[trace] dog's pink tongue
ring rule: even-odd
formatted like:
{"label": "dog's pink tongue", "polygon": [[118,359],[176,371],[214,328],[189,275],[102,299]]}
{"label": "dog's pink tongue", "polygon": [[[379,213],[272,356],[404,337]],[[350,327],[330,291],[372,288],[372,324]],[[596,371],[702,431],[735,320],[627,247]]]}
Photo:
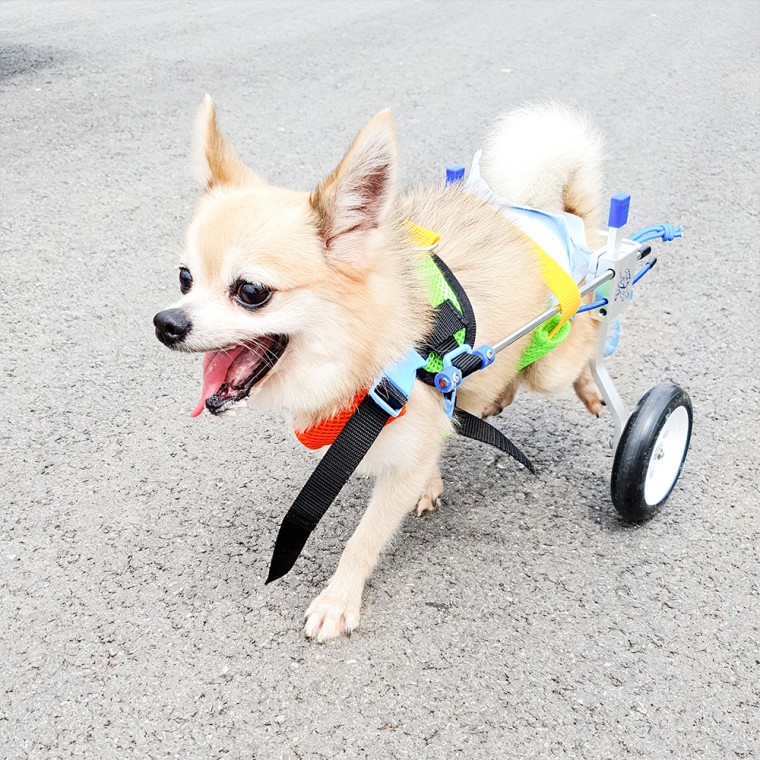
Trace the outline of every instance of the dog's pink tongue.
{"label": "dog's pink tongue", "polygon": [[243,350],[243,346],[226,351],[205,352],[203,363],[203,385],[201,397],[197,405],[190,414],[192,418],[199,416],[204,409],[206,400],[217,393],[224,382],[229,367]]}

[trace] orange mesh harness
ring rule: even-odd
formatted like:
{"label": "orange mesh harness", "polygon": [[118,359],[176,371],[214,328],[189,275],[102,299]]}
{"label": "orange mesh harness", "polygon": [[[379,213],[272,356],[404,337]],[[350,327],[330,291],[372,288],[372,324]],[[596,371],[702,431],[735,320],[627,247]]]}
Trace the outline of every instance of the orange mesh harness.
{"label": "orange mesh harness", "polygon": [[[298,440],[306,447],[312,450],[316,450],[328,445],[332,445],[339,434],[343,429],[348,421],[368,394],[368,390],[364,389],[356,394],[351,403],[332,417],[321,421],[305,430],[295,430],[294,432]],[[403,416],[406,412],[405,406],[397,416]],[[390,417],[385,424],[389,424],[397,417]]]}

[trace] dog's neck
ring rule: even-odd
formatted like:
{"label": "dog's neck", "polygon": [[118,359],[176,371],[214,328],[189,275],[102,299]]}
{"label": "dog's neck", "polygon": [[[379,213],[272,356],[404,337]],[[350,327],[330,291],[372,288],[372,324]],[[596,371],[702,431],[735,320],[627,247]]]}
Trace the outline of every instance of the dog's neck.
{"label": "dog's neck", "polygon": [[[421,344],[432,325],[433,313],[419,268],[422,258],[430,253],[415,250],[402,219],[391,223],[384,232],[386,243],[379,255],[373,256],[373,265],[355,285],[362,290],[362,298],[354,300],[354,313],[343,327],[338,343],[325,347],[324,367],[311,367],[313,383],[305,394],[296,377],[283,377],[280,384],[283,390],[281,404],[289,414],[296,429],[304,429],[333,416],[350,404],[358,392],[369,387],[383,370],[399,359],[410,349]],[[298,350],[296,341],[288,350]]]}

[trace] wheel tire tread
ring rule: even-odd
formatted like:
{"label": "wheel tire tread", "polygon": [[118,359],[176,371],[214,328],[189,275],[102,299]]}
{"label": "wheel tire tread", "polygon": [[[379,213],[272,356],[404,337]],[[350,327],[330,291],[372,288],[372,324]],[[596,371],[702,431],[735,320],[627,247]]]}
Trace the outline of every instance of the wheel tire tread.
{"label": "wheel tire tread", "polygon": [[[689,446],[693,422],[693,414],[691,400],[687,392],[679,386],[672,383],[663,383],[649,390],[640,400],[629,419],[616,449],[611,480],[611,494],[613,505],[624,520],[631,522],[646,522],[657,514],[670,496],[678,480]],[[673,485],[661,501],[654,505],[647,504],[644,498],[644,483],[653,449],[660,431],[672,412],[681,405],[687,409],[689,425],[683,456]]]}

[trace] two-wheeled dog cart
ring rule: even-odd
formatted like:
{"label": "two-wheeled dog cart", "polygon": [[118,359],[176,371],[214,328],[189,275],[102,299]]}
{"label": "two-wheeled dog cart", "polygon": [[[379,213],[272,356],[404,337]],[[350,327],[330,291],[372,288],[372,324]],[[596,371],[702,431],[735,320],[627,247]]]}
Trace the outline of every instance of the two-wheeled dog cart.
{"label": "two-wheeled dog cart", "polygon": [[[622,237],[622,229],[627,221],[630,196],[621,194],[611,198],[607,243],[591,255],[586,277],[578,289],[582,297],[593,293],[593,301],[578,308],[578,313],[590,310],[601,323],[591,372],[613,418],[614,428],[613,444],[616,448],[611,478],[611,498],[617,511],[626,521],[641,522],[650,519],[662,508],[673,490],[680,473],[689,447],[693,415],[690,397],[684,389],[670,382],[661,383],[646,392],[629,416],[605,365],[605,349],[612,339],[616,345],[619,317],[631,302],[634,287],[656,262],[648,242],[655,239],[668,241],[681,236],[681,229],[666,224],[645,228],[629,238]],[[480,357],[484,367],[491,363],[500,351],[555,317],[561,311],[558,303],[493,346],[481,346],[471,352]],[[462,373],[451,362],[451,357],[444,357],[444,368],[436,377],[436,388],[445,393],[454,392],[463,379]]]}

